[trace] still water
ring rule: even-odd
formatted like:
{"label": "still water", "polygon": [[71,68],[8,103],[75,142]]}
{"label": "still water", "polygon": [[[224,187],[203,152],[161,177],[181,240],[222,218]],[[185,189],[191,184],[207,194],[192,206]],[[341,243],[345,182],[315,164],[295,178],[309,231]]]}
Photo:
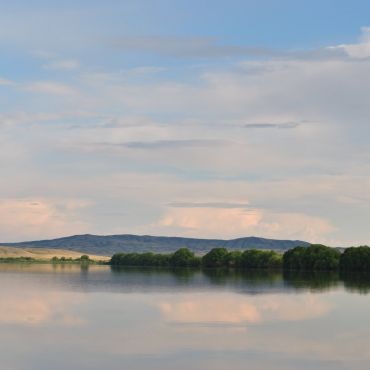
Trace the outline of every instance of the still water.
{"label": "still water", "polygon": [[106,369],[155,370],[190,370],[220,369],[276,370],[335,369],[368,370],[370,366],[370,294],[370,281],[369,277],[326,275],[283,275],[279,273],[238,273],[185,271],[137,270],[133,269],[113,270],[107,266],[91,266],[87,269],[71,265],[10,265],[2,264],[0,270],[0,358],[2,370],[96,370]]}

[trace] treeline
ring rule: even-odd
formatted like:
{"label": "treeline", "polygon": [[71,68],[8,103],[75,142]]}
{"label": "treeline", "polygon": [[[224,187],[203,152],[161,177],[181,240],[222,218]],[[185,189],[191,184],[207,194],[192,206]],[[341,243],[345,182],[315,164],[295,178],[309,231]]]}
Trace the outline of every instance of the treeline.
{"label": "treeline", "polygon": [[186,248],[182,248],[171,254],[139,253],[118,253],[112,256],[110,264],[114,266],[133,266],[164,267],[188,267],[221,268],[260,269],[278,269],[302,271],[352,271],[361,272],[370,271],[370,248],[366,246],[348,248],[342,253],[334,248],[316,244],[308,247],[297,247],[289,250],[282,254],[272,251],[260,250],[252,249],[243,251],[229,251],[224,248],[215,248],[203,256],[196,256],[193,252]]}
{"label": "treeline", "polygon": [[251,249],[243,252],[239,251],[229,251],[224,248],[215,248],[203,256],[196,256],[193,252],[186,248],[182,248],[171,254],[137,253],[118,253],[112,256],[111,261],[111,265],[118,266],[139,266],[162,267],[195,267],[218,268],[226,267],[249,268],[280,268],[282,265],[282,255],[272,251],[267,251]]}
{"label": "treeline", "polygon": [[287,270],[314,271],[334,271],[339,270],[345,272],[366,272],[370,271],[370,249],[368,246],[352,247],[345,249],[343,253],[342,253],[336,249],[322,245],[311,245],[309,248],[299,247],[294,248],[284,253],[283,260],[283,268]]}
{"label": "treeline", "polygon": [[361,272],[370,271],[370,247],[366,246],[362,246],[356,247],[347,248],[341,256],[340,259],[340,267],[342,271],[356,271]]}
{"label": "treeline", "polygon": [[285,252],[283,258],[283,265],[284,269],[289,270],[312,271],[329,271],[338,270],[340,263],[341,252],[333,248],[322,245],[312,245],[308,247],[296,247]]}
{"label": "treeline", "polygon": [[81,255],[81,256],[77,258],[67,257],[63,257],[65,256],[59,257],[55,256],[51,258],[51,262],[54,263],[65,263],[69,262],[86,263],[93,263],[96,261],[91,260],[89,256],[87,255]]}

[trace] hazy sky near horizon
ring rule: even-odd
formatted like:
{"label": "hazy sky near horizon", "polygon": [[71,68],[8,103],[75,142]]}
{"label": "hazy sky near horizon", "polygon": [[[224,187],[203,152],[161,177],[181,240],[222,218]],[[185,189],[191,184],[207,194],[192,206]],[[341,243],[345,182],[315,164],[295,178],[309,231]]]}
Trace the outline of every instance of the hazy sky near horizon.
{"label": "hazy sky near horizon", "polygon": [[24,1],[0,2],[0,224],[0,242],[57,237],[80,233],[113,234],[130,233],[225,238],[255,235],[268,238],[299,239],[336,245],[367,244],[370,240],[370,152],[368,143],[370,135],[370,26],[368,1],[305,1],[269,0],[191,1],[173,0],[81,1]]}

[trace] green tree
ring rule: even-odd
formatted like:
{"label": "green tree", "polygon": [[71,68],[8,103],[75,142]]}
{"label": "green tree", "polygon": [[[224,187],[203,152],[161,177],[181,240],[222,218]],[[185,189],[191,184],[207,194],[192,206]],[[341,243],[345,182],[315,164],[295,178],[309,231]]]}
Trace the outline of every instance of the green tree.
{"label": "green tree", "polygon": [[267,250],[267,251],[263,250],[251,249],[243,252],[241,259],[241,265],[243,268],[250,269],[256,268],[261,269],[265,269],[280,268],[282,265],[282,256],[276,252]]}
{"label": "green tree", "polygon": [[316,244],[308,247],[297,247],[290,250],[284,253],[283,259],[283,263],[284,269],[302,270],[313,271],[337,270],[339,268],[340,252],[333,248],[322,245]]}
{"label": "green tree", "polygon": [[181,248],[178,250],[171,256],[170,261],[170,265],[174,267],[185,267],[196,266],[197,264],[197,259],[193,252],[186,248]]}
{"label": "green tree", "polygon": [[209,252],[203,256],[202,261],[202,265],[206,267],[223,267],[227,266],[227,261],[228,253],[227,249],[223,248],[214,248]]}
{"label": "green tree", "polygon": [[228,267],[236,268],[241,267],[242,259],[242,252],[240,251],[230,251],[227,255],[225,260]]}
{"label": "green tree", "polygon": [[359,272],[370,271],[370,248],[367,246],[360,246],[358,247],[352,247],[345,249],[340,258],[340,269],[343,271],[352,271]]}

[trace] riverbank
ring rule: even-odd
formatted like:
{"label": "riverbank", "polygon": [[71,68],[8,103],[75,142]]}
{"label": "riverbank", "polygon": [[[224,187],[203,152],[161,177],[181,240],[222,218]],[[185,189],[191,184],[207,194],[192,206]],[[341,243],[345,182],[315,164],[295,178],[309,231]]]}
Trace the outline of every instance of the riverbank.
{"label": "riverbank", "polygon": [[94,263],[108,263],[111,258],[107,256],[89,255],[74,251],[59,249],[30,248],[2,247],[0,247],[0,263],[23,262],[52,263],[81,263],[81,257],[84,256],[83,260],[87,260]]}

